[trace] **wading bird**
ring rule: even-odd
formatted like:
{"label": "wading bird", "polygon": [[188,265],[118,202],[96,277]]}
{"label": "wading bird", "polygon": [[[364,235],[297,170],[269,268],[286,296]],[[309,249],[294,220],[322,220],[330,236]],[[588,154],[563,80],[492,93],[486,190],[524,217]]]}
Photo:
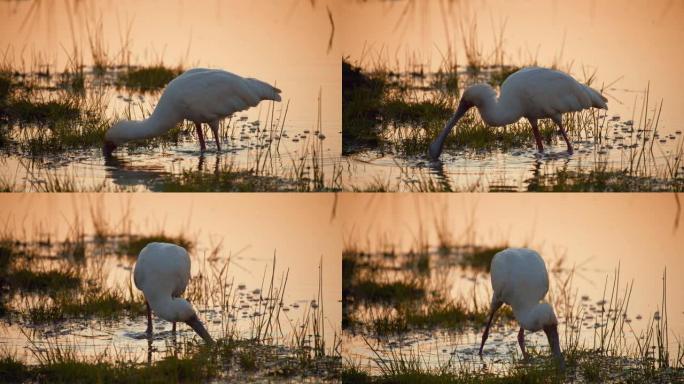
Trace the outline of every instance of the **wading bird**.
{"label": "wading bird", "polygon": [[493,318],[497,310],[505,303],[512,307],[515,317],[520,326],[518,341],[524,357],[528,357],[525,347],[524,332],[526,330],[534,332],[540,330],[545,332],[552,352],[558,360],[561,368],[564,368],[564,359],[560,349],[557,327],[558,322],[553,309],[547,302],[542,301],[547,293],[549,285],[548,274],[543,260],[539,254],[533,250],[521,248],[509,248],[496,254],[492,260],[490,273],[493,292],[488,322],[483,334],[479,355],[482,355],[483,348],[488,336]]}
{"label": "wading bird", "polygon": [[475,84],[464,91],[455,113],[438,136],[429,146],[429,156],[436,160],[441,154],[444,142],[452,129],[463,115],[473,106],[477,107],[483,120],[487,125],[496,127],[514,123],[524,116],[530,122],[535,139],[538,151],[543,152],[542,140],[537,123],[537,119],[551,118],[558,127],[567,145],[568,154],[573,154],[572,145],[562,124],[562,113],[573,112],[593,107],[607,109],[606,98],[597,91],[580,83],[567,74],[554,70],[542,68],[524,68],[512,74],[503,83],[498,101],[494,89],[486,84]]}
{"label": "wading bird", "polygon": [[146,331],[148,335],[152,335],[152,310],[162,319],[173,322],[173,332],[176,332],[176,322],[182,321],[189,325],[206,341],[210,343],[212,339],[196,314],[191,304],[179,296],[184,293],[190,278],[190,257],[185,249],[174,244],[153,242],[146,245],[140,252],[134,268],[134,282],[137,288],[143,292],[146,300],[148,325]]}
{"label": "wading bird", "polygon": [[201,68],[196,68],[187,71],[169,82],[150,117],[142,121],[123,120],[118,122],[106,132],[103,150],[105,156],[110,156],[116,147],[128,141],[151,138],[162,135],[185,119],[194,122],[202,152],[206,149],[204,137],[201,127],[201,123],[207,123],[211,129],[218,149],[220,152],[219,121],[232,114],[255,106],[262,100],[281,101],[279,89],[257,79],[241,77],[227,71]]}

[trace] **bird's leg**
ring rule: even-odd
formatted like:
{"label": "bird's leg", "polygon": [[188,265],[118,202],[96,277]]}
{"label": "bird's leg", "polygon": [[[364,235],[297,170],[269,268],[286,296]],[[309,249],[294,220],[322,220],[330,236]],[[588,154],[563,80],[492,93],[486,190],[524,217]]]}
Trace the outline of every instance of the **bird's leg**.
{"label": "bird's leg", "polygon": [[528,359],[530,357],[529,356],[526,351],[525,346],[524,329],[521,327],[518,334],[518,342],[520,346],[524,359]]}
{"label": "bird's leg", "polygon": [[554,117],[556,118],[552,118],[552,119],[558,127],[560,132],[562,135],[566,143],[567,147],[568,154],[573,154],[573,148],[571,143],[567,135],[567,133],[563,127],[562,122],[562,118],[560,117]]}
{"label": "bird's leg", "polygon": [[484,345],[488,337],[490,327],[496,312],[501,305],[501,303],[497,303],[499,304],[492,305],[488,322],[484,331],[482,338],[481,346],[479,350],[479,355],[482,356],[482,353]]}
{"label": "bird's leg", "polygon": [[202,152],[203,152],[207,149],[206,148],[205,142],[201,126],[201,123],[195,122],[196,130],[198,138],[200,142],[200,147]]}
{"label": "bird's leg", "polygon": [[535,119],[528,119],[532,127],[532,129],[535,139],[538,151],[541,153],[544,151],[542,141],[541,135],[537,124],[537,120]]}
{"label": "bird's leg", "polygon": [[210,126],[212,130],[214,138],[215,138],[217,149],[219,151],[221,151],[220,141],[219,134],[219,126],[217,121],[214,121],[209,123]]}
{"label": "bird's leg", "polygon": [[176,322],[171,323],[173,324],[172,327],[172,331],[175,335],[176,331]]}
{"label": "bird's leg", "polygon": [[152,324],[152,322],[151,309],[149,304],[146,300],[147,316],[147,320],[148,324],[147,326],[146,333],[149,335],[151,335],[153,331]]}

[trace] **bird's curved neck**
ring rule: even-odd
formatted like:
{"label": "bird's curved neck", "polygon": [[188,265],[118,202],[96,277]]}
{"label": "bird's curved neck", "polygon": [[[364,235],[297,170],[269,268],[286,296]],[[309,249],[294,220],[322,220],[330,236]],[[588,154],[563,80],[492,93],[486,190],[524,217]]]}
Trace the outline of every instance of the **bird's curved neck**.
{"label": "bird's curved neck", "polygon": [[177,313],[174,301],[175,299],[168,295],[156,294],[153,293],[149,295],[146,294],[145,297],[153,311],[161,318],[168,321],[177,321]]}
{"label": "bird's curved neck", "polygon": [[494,94],[484,99],[482,104],[477,107],[484,122],[490,126],[502,126],[516,122],[521,116],[519,112],[519,106],[514,99],[507,97],[503,92],[499,98]]}
{"label": "bird's curved neck", "polygon": [[540,330],[535,326],[536,323],[534,318],[535,314],[534,308],[535,309],[539,303],[535,304],[527,305],[520,305],[513,307],[513,311],[516,319],[520,324],[523,329],[530,331],[536,331]]}
{"label": "bird's curved neck", "polygon": [[165,133],[175,126],[175,125],[183,119],[178,117],[176,112],[165,105],[166,104],[159,103],[152,114],[146,120],[139,121],[134,131],[127,133],[128,140],[145,139],[159,136]]}

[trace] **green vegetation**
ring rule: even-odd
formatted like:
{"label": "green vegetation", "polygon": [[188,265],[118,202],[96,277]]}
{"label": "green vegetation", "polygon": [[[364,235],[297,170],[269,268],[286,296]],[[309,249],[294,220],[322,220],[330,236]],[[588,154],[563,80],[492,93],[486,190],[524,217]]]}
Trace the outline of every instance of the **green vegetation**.
{"label": "green vegetation", "polygon": [[11,272],[5,276],[3,276],[6,280],[11,290],[19,290],[27,292],[53,292],[61,290],[69,290],[78,288],[82,281],[75,271],[58,271],[54,270],[45,272],[39,271],[34,271],[26,269],[22,269]]}
{"label": "green vegetation", "polygon": [[80,114],[78,106],[71,100],[66,99],[62,100],[42,102],[40,101],[33,101],[26,99],[20,99],[16,100],[12,100],[3,107],[0,111],[0,118],[5,118],[10,120],[28,123],[45,124],[52,127],[63,121],[72,121],[78,118]]}
{"label": "green vegetation", "polygon": [[145,305],[140,297],[130,298],[125,293],[118,290],[104,288],[98,285],[93,285],[82,289],[82,291],[77,293],[60,292],[52,295],[51,300],[41,300],[29,306],[21,315],[24,319],[34,324],[52,323],[58,321],[88,318],[95,317],[105,319],[117,319],[126,315],[132,318],[145,314]]}
{"label": "green vegetation", "polygon": [[160,90],[165,87],[168,83],[183,72],[184,70],[180,67],[173,69],[168,68],[163,65],[164,64],[154,65],[154,66],[131,69],[121,74],[117,82],[117,86],[128,88],[143,92]]}
{"label": "green vegetation", "polygon": [[185,383],[245,379],[245,374],[258,372],[260,377],[273,379],[282,378],[303,378],[312,377],[318,380],[330,381],[339,377],[339,359],[330,359],[319,357],[311,359],[317,366],[294,364],[285,348],[277,348],[264,345],[251,341],[228,339],[217,339],[213,346],[195,344],[191,344],[179,354],[175,355],[170,352],[163,358],[150,364],[132,361],[122,358],[109,359],[104,355],[89,360],[81,358],[57,346],[52,346],[57,350],[47,351],[39,354],[40,360],[38,365],[28,365],[6,353],[0,360],[0,376],[6,381],[16,383],[24,383],[48,381],[52,383],[71,383],[75,382],[90,383],[102,382],[111,383]]}
{"label": "green vegetation", "polygon": [[343,114],[342,118],[343,124],[343,154],[353,153],[355,146],[376,146],[379,142],[379,136],[375,126],[380,122],[381,101],[387,81],[383,77],[377,76],[372,77],[363,73],[361,68],[353,66],[345,57],[342,64]]}
{"label": "green vegetation", "polygon": [[420,287],[418,282],[403,282],[379,283],[374,281],[362,280],[348,287],[348,296],[356,299],[371,302],[398,302],[407,300],[410,301],[421,299],[425,296],[425,292],[424,288]]}
{"label": "green vegetation", "polygon": [[616,170],[608,169],[604,163],[592,169],[557,169],[555,173],[542,175],[530,180],[527,190],[531,192],[642,192],[665,191],[684,191],[684,172],[672,178],[667,177],[659,178],[651,176],[640,176],[636,174],[630,174],[629,170]]}
{"label": "green vegetation", "polygon": [[123,255],[130,257],[136,258],[142,249],[148,244],[152,242],[163,242],[175,244],[184,248],[190,253],[194,250],[194,242],[181,234],[175,236],[167,235],[163,232],[162,232],[150,235],[130,235],[127,240],[119,244],[119,252]]}
{"label": "green vegetation", "polygon": [[462,258],[461,265],[475,269],[486,271],[488,273],[490,272],[491,262],[494,256],[499,252],[509,247],[507,246],[502,246],[498,247],[478,247],[474,249],[470,252],[466,252]]}

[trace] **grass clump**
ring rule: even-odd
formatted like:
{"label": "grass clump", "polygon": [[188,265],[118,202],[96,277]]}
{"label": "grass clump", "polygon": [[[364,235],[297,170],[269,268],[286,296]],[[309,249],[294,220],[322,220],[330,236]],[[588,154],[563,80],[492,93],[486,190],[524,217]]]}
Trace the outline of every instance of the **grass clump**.
{"label": "grass clump", "polygon": [[448,105],[427,100],[411,102],[407,102],[401,99],[397,98],[388,100],[383,104],[382,113],[383,119],[392,121],[396,124],[421,124],[425,121],[446,121],[452,112]]}
{"label": "grass clump", "polygon": [[27,123],[44,124],[52,127],[63,121],[72,121],[80,118],[80,110],[74,99],[65,99],[46,101],[36,101],[22,98],[17,100],[11,100],[0,109],[0,118]]}
{"label": "grass clump", "polygon": [[253,371],[257,369],[257,361],[256,354],[252,351],[246,350],[242,350],[238,355],[238,359],[240,367],[244,370],[249,371]]}
{"label": "grass clump", "polygon": [[387,80],[385,76],[378,74],[371,76],[363,72],[360,67],[356,67],[343,57],[342,69],[343,97],[343,154],[353,153],[357,149],[356,146],[376,146],[380,140],[376,126],[380,121],[380,113]]}
{"label": "grass clump", "polygon": [[498,253],[509,247],[507,246],[500,246],[498,247],[478,247],[469,252],[465,253],[461,261],[461,265],[475,269],[490,272],[491,262],[494,256]]}
{"label": "grass clump", "polygon": [[40,271],[38,272],[26,269],[22,269],[11,272],[6,278],[9,285],[10,289],[28,292],[53,292],[61,290],[69,290],[78,288],[81,283],[81,279],[73,270],[65,271],[56,271],[56,270],[44,272]]}
{"label": "grass clump", "polygon": [[204,382],[216,374],[216,365],[207,364],[195,355],[180,357],[169,356],[151,365],[120,361],[111,362],[104,359],[93,361],[83,361],[72,355],[67,354],[66,356],[55,356],[50,358],[53,360],[43,361],[37,365],[27,365],[17,360],[7,357],[0,362],[0,373],[7,368],[7,375],[2,376],[9,382],[23,383],[34,382],[69,383],[79,382],[84,383],[125,383],[142,382],[149,383],[192,382]]}
{"label": "grass clump", "polygon": [[122,74],[119,78],[117,84],[118,86],[137,90],[143,92],[159,90],[163,88],[172,80],[183,72],[182,68],[171,69],[160,64],[155,66],[132,69]]}
{"label": "grass clump", "polygon": [[579,168],[573,170],[569,169],[557,169],[553,174],[541,175],[529,180],[528,192],[642,192],[665,191],[684,191],[684,175],[663,179],[651,176],[641,176],[637,174],[631,174],[629,170],[615,169],[608,169],[607,165],[601,164],[592,169],[586,170]]}
{"label": "grass clump", "polygon": [[69,267],[58,270],[37,270],[31,269],[35,263],[25,261],[33,256],[31,253],[25,253],[16,250],[11,242],[3,242],[0,246],[0,288],[3,292],[50,293],[77,289],[81,286],[82,280],[78,273],[75,269]]}
{"label": "grass clump", "polygon": [[29,365],[6,353],[0,361],[0,375],[6,382],[27,383],[39,382],[62,383],[157,383],[162,384],[175,383],[226,382],[250,379],[245,376],[256,373],[261,377],[270,377],[279,378],[288,377],[313,378],[321,380],[335,380],[339,378],[340,364],[338,359],[317,358],[315,363],[320,364],[321,372],[309,366],[299,365],[282,356],[283,350],[279,348],[268,347],[253,341],[229,339],[217,339],[215,345],[188,344],[183,350],[175,352],[170,350],[160,360],[149,363],[136,362],[121,356],[104,353],[90,358],[82,358],[71,350],[55,345],[50,349],[33,351],[39,361],[37,365]]}
{"label": "grass clump", "polygon": [[130,257],[137,257],[141,250],[148,244],[154,242],[171,243],[184,248],[191,253],[194,247],[194,242],[181,234],[176,236],[167,235],[163,232],[162,232],[151,235],[130,235],[127,241],[123,242],[119,245],[119,250],[120,254]]}
{"label": "grass clump", "polygon": [[362,280],[349,287],[349,296],[356,298],[356,299],[372,303],[375,303],[386,302],[384,303],[417,300],[425,297],[426,293],[424,288],[416,281],[412,282],[401,282],[381,283],[370,280]]}
{"label": "grass clump", "polygon": [[60,292],[50,300],[42,300],[30,306],[20,315],[33,323],[39,324],[72,319],[95,317],[107,319],[115,319],[127,314],[133,317],[145,314],[144,302],[129,298],[122,292],[114,289],[106,289],[96,285],[87,288],[78,294]]}

